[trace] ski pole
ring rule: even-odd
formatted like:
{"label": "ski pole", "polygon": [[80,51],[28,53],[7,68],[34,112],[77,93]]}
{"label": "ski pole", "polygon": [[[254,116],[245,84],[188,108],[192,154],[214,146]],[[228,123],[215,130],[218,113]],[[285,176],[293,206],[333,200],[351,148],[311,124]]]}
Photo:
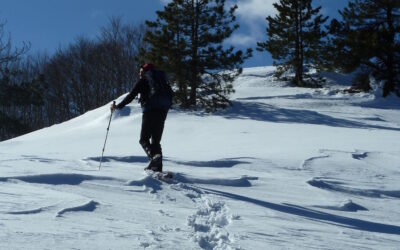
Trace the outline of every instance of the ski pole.
{"label": "ski pole", "polygon": [[[104,144],[102,151],[102,155],[100,160],[99,171],[100,171],[101,166],[102,162],[105,149],[107,139],[110,126],[111,122],[112,116],[114,109],[112,109],[111,112],[109,122],[108,124],[106,136]],[[113,103],[113,108],[116,102],[114,100]]]}

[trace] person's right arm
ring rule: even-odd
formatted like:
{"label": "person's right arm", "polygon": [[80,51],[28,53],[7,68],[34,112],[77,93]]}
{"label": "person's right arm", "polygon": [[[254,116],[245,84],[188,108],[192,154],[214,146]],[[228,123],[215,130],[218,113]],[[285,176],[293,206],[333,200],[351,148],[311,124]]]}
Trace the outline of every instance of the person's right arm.
{"label": "person's right arm", "polygon": [[129,93],[120,103],[115,106],[116,109],[121,109],[131,102],[141,91],[142,85],[143,85],[142,80],[140,80],[136,82],[132,89]]}

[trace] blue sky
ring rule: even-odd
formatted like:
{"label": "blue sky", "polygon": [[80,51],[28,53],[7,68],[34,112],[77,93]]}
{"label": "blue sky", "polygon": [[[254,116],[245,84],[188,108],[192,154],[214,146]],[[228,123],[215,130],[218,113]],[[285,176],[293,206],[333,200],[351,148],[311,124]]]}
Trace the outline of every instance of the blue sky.
{"label": "blue sky", "polygon": [[[110,16],[122,16],[124,22],[139,23],[145,20],[155,20],[157,11],[162,9],[169,0],[53,0],[1,0],[0,11],[0,20],[7,21],[6,29],[11,35],[13,45],[18,46],[24,41],[32,43],[31,53],[38,51],[46,51],[51,54],[59,47],[63,47],[74,41],[76,37],[82,35],[94,38],[98,34],[100,27],[106,25]],[[254,49],[256,42],[266,40],[266,22],[265,17],[275,13],[272,3],[277,0],[227,0],[228,4],[236,3],[239,7],[236,14],[241,28],[227,41],[239,49],[244,49],[250,47]],[[323,14],[332,17],[337,16],[337,11],[347,5],[348,0],[314,0],[314,5],[321,5]],[[267,53],[254,51],[254,56],[245,63],[244,67],[271,65],[272,61]]]}

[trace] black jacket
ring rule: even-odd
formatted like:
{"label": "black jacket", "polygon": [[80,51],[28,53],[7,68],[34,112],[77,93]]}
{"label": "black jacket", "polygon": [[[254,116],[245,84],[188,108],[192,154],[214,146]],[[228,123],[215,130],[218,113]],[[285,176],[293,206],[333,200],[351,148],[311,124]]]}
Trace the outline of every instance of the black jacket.
{"label": "black jacket", "polygon": [[[117,105],[117,109],[121,109],[129,103],[140,93],[140,97],[139,101],[141,104],[143,112],[154,110],[160,110],[167,111],[171,107],[172,103],[172,93],[160,91],[160,90],[157,91],[155,87],[156,84],[160,84],[163,80],[166,85],[166,80],[165,73],[161,71],[150,71],[146,73],[146,77],[141,78],[140,80],[135,83],[132,89],[128,95]],[[148,79],[152,80],[150,83]]]}
{"label": "black jacket", "polygon": [[121,109],[131,102],[139,93],[140,95],[140,102],[143,109],[146,105],[147,100],[149,95],[150,89],[149,85],[146,79],[142,78],[135,83],[132,89],[126,97],[117,105],[116,104],[117,109]]}

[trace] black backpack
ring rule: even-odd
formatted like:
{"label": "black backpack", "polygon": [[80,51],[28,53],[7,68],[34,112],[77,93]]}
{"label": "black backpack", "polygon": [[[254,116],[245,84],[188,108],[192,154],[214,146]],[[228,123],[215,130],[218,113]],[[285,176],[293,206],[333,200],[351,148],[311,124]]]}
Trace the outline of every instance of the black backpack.
{"label": "black backpack", "polygon": [[167,79],[165,72],[157,70],[150,70],[145,73],[149,86],[148,101],[152,108],[163,109],[169,109],[172,105],[172,101],[174,93]]}

